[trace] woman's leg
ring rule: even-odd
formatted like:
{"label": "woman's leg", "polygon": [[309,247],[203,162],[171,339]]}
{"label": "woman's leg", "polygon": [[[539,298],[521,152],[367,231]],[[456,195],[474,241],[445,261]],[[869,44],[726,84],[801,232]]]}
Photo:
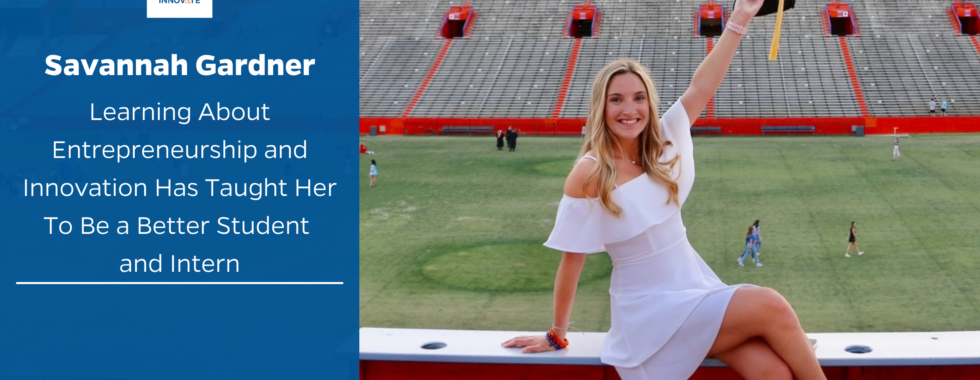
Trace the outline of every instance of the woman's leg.
{"label": "woman's leg", "polygon": [[738,260],[738,264],[740,267],[744,266],[743,261],[748,258],[752,250],[752,240],[750,240],[746,242],[746,247],[742,254]]}
{"label": "woman's leg", "polygon": [[729,351],[717,355],[714,357],[723,362],[733,369],[744,378],[750,380],[793,380],[793,374],[790,368],[772,349],[765,341],[759,338],[753,338]]}
{"label": "woman's leg", "polygon": [[726,312],[718,335],[708,354],[709,357],[723,355],[749,341],[760,338],[788,365],[797,380],[826,379],[810,344],[799,323],[797,316],[787,301],[774,290],[767,288],[739,288],[733,295]]}

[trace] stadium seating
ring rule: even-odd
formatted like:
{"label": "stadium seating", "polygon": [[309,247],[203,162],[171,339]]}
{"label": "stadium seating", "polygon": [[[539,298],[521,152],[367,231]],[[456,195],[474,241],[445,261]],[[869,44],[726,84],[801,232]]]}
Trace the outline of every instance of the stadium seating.
{"label": "stadium seating", "polygon": [[[373,99],[369,102],[360,101],[360,115],[389,116],[399,116],[404,111],[428,73],[442,45],[442,41],[435,40],[432,36],[420,37],[409,37],[387,36],[372,40],[368,37],[362,37],[360,92],[360,99]],[[364,41],[378,45],[377,50],[369,52],[364,50]]]}
{"label": "stadium seating", "polygon": [[466,40],[455,41],[435,76],[411,116],[493,117],[497,115],[506,114],[512,117],[541,118],[549,116],[553,110],[563,76],[564,70],[554,70],[566,66],[571,45],[557,37],[541,37],[534,39],[523,39],[515,37],[474,37]]}
{"label": "stadium seating", "polygon": [[870,35],[852,41],[852,52],[869,108],[874,115],[899,116],[926,115],[928,111],[928,100],[934,97],[951,99],[950,110],[960,115],[980,115],[980,94],[977,90],[980,84],[977,73],[980,66],[980,57],[970,44],[968,38],[950,36],[948,25],[943,34],[912,33],[896,35]]}
{"label": "stadium seating", "polygon": [[[739,49],[725,82],[714,99],[714,118],[862,117],[860,102],[847,71],[847,59],[851,58],[870,116],[923,116],[927,101],[934,96],[951,98],[950,111],[957,115],[980,115],[980,99],[974,89],[980,88],[980,55],[968,37],[955,33],[945,12],[950,3],[937,0],[865,0],[851,2],[862,36],[846,38],[851,56],[845,58],[839,37],[825,37],[820,14],[825,2],[801,2],[785,17],[778,61],[766,60],[775,18],[771,17],[756,19]],[[468,38],[454,40],[408,117],[478,117],[549,118],[555,110],[575,41],[561,36],[574,0],[511,1],[507,0],[482,0],[470,2],[479,16]],[[630,0],[595,0],[602,17],[598,37],[582,39],[559,118],[586,118],[592,80],[599,67],[618,57],[636,58],[650,68],[663,108],[671,105],[686,88],[695,69],[707,53],[708,39],[693,36],[693,14],[700,0],[657,2]],[[445,41],[435,35],[446,10],[462,1],[428,0],[361,0],[361,87],[360,108],[362,116],[402,116],[432,68]]]}

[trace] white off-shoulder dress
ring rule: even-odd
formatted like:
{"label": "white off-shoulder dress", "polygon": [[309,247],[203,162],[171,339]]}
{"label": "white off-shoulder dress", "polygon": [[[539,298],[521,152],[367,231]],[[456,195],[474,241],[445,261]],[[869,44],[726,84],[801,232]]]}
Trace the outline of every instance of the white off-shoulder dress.
{"label": "white off-shoulder dress", "polygon": [[[618,218],[604,210],[596,199],[573,198],[565,195],[560,202],[554,228],[545,246],[557,250],[575,253],[607,252],[614,263],[610,286],[611,326],[601,351],[601,362],[615,366],[623,380],[644,379],[668,380],[689,378],[705,358],[717,335],[730,300],[736,289],[743,285],[729,286],[723,283],[701,258],[688,241],[679,206],[668,204],[668,191],[666,187],[644,174],[612,190],[611,198],[623,211]],[[663,138],[674,144],[666,150],[660,161],[667,161],[680,153],[680,159],[672,174],[679,186],[679,200],[682,206],[693,187],[695,171],[689,118],[681,102],[677,101],[663,116],[660,122]]]}

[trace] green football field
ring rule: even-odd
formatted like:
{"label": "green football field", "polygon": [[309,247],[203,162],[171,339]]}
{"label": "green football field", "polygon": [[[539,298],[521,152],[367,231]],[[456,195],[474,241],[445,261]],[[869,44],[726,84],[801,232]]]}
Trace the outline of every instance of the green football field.
{"label": "green football field", "polygon": [[[749,283],[775,288],[791,302],[808,332],[980,330],[980,135],[917,135],[902,140],[903,162],[891,162],[892,140],[886,137],[695,137],[696,184],[682,212],[691,243],[726,284]],[[360,212],[360,325],[366,327],[388,327],[497,330],[546,330],[551,324],[553,279],[561,253],[540,246],[551,231],[565,176],[573,164],[582,140],[568,137],[520,138],[517,152],[497,151],[493,137],[362,137],[376,156],[361,155]],[[575,327],[585,331],[607,331],[610,322],[608,292],[611,262],[605,254],[589,255],[571,316]],[[760,219],[765,246],[761,249],[762,268],[735,265],[743,249],[745,231],[754,219]],[[859,245],[866,255],[844,258],[850,221],[858,222]],[[378,188],[367,187],[370,159],[378,160]]]}

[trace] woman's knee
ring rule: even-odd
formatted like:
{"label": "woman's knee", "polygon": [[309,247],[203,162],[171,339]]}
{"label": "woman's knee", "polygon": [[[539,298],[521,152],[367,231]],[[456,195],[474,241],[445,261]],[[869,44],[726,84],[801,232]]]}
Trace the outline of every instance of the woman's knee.
{"label": "woman's knee", "polygon": [[799,328],[799,323],[795,314],[788,302],[777,292],[771,288],[759,287],[744,287],[737,290],[731,302],[722,326],[722,334],[729,332],[732,338],[740,344],[746,339],[756,336],[766,336],[774,332],[781,332],[793,329]]}
{"label": "woman's knee", "polygon": [[794,310],[787,300],[775,290],[770,288],[760,288],[760,304],[767,319],[770,327],[783,329],[790,328],[796,328],[800,325]]}

